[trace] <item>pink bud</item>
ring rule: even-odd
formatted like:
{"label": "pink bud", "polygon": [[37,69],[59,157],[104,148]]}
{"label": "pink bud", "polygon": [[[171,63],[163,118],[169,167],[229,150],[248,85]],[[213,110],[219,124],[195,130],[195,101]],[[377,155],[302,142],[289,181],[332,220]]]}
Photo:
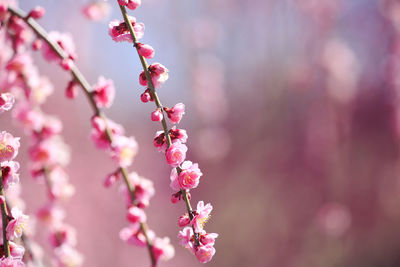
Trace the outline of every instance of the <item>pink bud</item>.
{"label": "pink bud", "polygon": [[107,176],[105,180],[104,179],[104,183],[103,185],[107,188],[111,187],[118,179],[119,177],[119,172],[115,172],[117,173],[112,173],[108,175]]}
{"label": "pink bud", "polygon": [[129,222],[134,223],[141,222],[145,222],[146,220],[146,215],[143,209],[139,208],[135,206],[129,208],[127,213],[127,217],[126,217]]}
{"label": "pink bud", "polygon": [[45,13],[45,9],[42,7],[38,6],[33,9],[32,9],[28,15],[28,17],[31,17],[35,19],[40,19]]}
{"label": "pink bud", "polygon": [[0,195],[0,204],[6,203],[5,202],[5,197],[2,195]]}
{"label": "pink bud", "polygon": [[178,193],[172,194],[171,198],[171,202],[174,204],[178,203],[181,199],[181,191],[176,192]]}
{"label": "pink bud", "polygon": [[32,44],[32,48],[34,51],[38,51],[42,47],[43,43],[41,39],[36,39]]}
{"label": "pink bud", "polygon": [[140,85],[145,86],[147,86],[147,80],[144,72],[143,70],[139,76],[139,81]]}
{"label": "pink bud", "polygon": [[64,70],[69,71],[71,70],[73,66],[73,62],[72,60],[68,58],[69,59],[63,59],[60,63],[60,65]]}
{"label": "pink bud", "polygon": [[76,98],[76,97],[78,94],[78,85],[76,81],[75,80],[71,80],[68,84],[68,85],[65,92],[66,97],[72,99]]}
{"label": "pink bud", "polygon": [[183,227],[189,224],[190,223],[190,219],[188,213],[183,214],[185,215],[180,216],[179,220],[178,221],[178,225],[181,227]]}
{"label": "pink bud", "polygon": [[151,120],[154,121],[161,121],[163,119],[163,115],[162,112],[160,108],[157,108],[156,110],[151,113]]}
{"label": "pink bud", "polygon": [[139,43],[137,44],[137,48],[139,55],[145,57],[145,58],[150,59],[154,57],[155,52],[153,48],[150,45]]}
{"label": "pink bud", "polygon": [[143,93],[142,93],[140,97],[142,102],[145,103],[149,102],[151,98],[150,94],[146,92],[145,92]]}

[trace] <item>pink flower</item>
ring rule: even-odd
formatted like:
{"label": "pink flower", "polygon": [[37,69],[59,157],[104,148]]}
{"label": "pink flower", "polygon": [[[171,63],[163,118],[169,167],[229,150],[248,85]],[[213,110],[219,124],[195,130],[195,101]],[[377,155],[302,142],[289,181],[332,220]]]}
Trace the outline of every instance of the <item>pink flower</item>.
{"label": "pink flower", "polygon": [[139,55],[144,57],[148,59],[149,59],[153,58],[155,53],[154,49],[150,45],[139,43],[137,44],[137,48]]}
{"label": "pink flower", "polygon": [[57,135],[50,138],[44,140],[36,144],[29,149],[30,156],[32,161],[47,164],[59,164],[65,166],[69,161],[70,157],[69,148],[64,142],[59,135]]}
{"label": "pink flower", "polygon": [[126,7],[132,10],[135,10],[139,5],[140,7],[141,1],[142,0],[118,0],[119,5],[124,6],[128,6]]}
{"label": "pink flower", "polygon": [[45,9],[43,7],[39,6],[36,7],[29,12],[28,17],[31,17],[35,19],[40,19],[45,13]]}
{"label": "pink flower", "polygon": [[188,136],[186,132],[186,130],[182,129],[177,129],[176,126],[174,126],[169,130],[170,136],[172,141],[177,140],[178,140],[182,143],[186,143],[187,141]]}
{"label": "pink flower", "polygon": [[177,167],[185,160],[187,149],[186,145],[182,144],[179,140],[176,140],[167,150],[165,156],[166,154],[166,160],[169,165],[173,167]]}
{"label": "pink flower", "polygon": [[75,246],[77,242],[76,237],[76,233],[75,229],[71,226],[67,225],[63,224],[65,225],[59,225],[54,228],[51,232],[49,238],[50,243],[54,248],[66,244],[71,246]]}
{"label": "pink flower", "polygon": [[213,208],[211,204],[209,203],[206,205],[205,206],[203,201],[199,201],[197,205],[197,208],[195,212],[195,216],[191,222],[191,224],[194,228],[195,232],[198,233],[202,231],[204,225],[208,220],[211,212]]}
{"label": "pink flower", "polygon": [[112,146],[112,151],[111,155],[114,160],[116,160],[121,167],[127,167],[131,165],[138,151],[138,145],[134,137],[118,136],[114,136],[114,138]]}
{"label": "pink flower", "polygon": [[144,213],[143,209],[133,206],[128,209],[127,216],[126,215],[127,220],[131,223],[145,222],[147,217],[146,216],[145,211]]}
{"label": "pink flower", "polygon": [[[145,247],[147,245],[145,236],[144,235],[140,228],[139,224],[134,224],[130,226],[125,228],[123,228],[120,232],[120,237],[123,241],[128,243],[128,244],[141,247]],[[152,240],[155,238],[155,234],[152,230],[148,230],[147,233],[149,239]]]}
{"label": "pink flower", "polygon": [[202,244],[204,245],[213,246],[215,242],[215,240],[218,236],[218,234],[216,233],[203,233],[205,234],[201,234],[199,239]]}
{"label": "pink flower", "polygon": [[82,12],[87,18],[91,20],[96,21],[102,20],[109,16],[110,10],[111,10],[110,5],[108,2],[94,2],[90,3],[83,7]]}
{"label": "pink flower", "polygon": [[[182,193],[183,192],[179,191],[171,195],[171,202],[174,204],[178,203],[182,198],[183,198]],[[187,191],[186,192],[187,197],[190,201],[191,198],[191,194]]]}
{"label": "pink flower", "polygon": [[67,98],[73,99],[77,97],[79,91],[78,84],[73,78],[68,84],[66,89],[65,94]]}
{"label": "pink flower", "polygon": [[11,211],[12,217],[13,218],[8,224],[6,229],[7,239],[9,240],[13,240],[15,236],[17,238],[21,237],[24,228],[28,221],[29,217],[28,215],[23,214],[21,210],[17,207],[13,207]]}
{"label": "pink flower", "polygon": [[40,134],[40,138],[46,139],[52,137],[61,133],[63,127],[61,122],[58,118],[51,116],[46,116],[41,130],[39,134]]}
{"label": "pink flower", "polygon": [[4,93],[0,94],[0,112],[7,111],[11,109],[15,101],[14,96],[10,93]]}
{"label": "pink flower", "polygon": [[205,263],[210,262],[216,251],[214,247],[212,246],[208,246],[208,245],[206,246],[200,246],[196,248],[196,250],[195,254],[198,260],[202,263]]}
{"label": "pink flower", "polygon": [[[117,42],[121,42],[125,41],[129,42],[133,42],[127,24],[123,21],[116,20],[112,20],[109,24],[109,30],[108,32],[112,39]],[[144,33],[144,24],[142,23],[136,23],[136,18],[129,16],[129,19],[132,25],[137,39],[139,39],[143,37]]]}
{"label": "pink flower", "polygon": [[11,241],[9,243],[10,253],[13,258],[16,259],[22,260],[23,256],[25,252],[25,248],[22,246],[15,243]]}
{"label": "pink flower", "polygon": [[172,259],[174,256],[175,252],[173,247],[170,243],[170,241],[168,237],[164,237],[163,239],[159,238],[156,238],[153,242],[152,247],[152,251],[157,263],[160,260],[166,261]]}
{"label": "pink flower", "polygon": [[109,119],[108,118],[105,122],[103,118],[102,118],[98,116],[93,116],[91,120],[93,129],[92,129],[90,137],[95,144],[97,148],[102,149],[106,149],[110,147],[110,143],[105,132],[106,126],[109,128],[113,136],[121,135],[125,132],[122,126],[116,123]]}
{"label": "pink flower", "polygon": [[93,86],[94,90],[93,93],[92,93],[97,106],[100,107],[106,107],[106,108],[110,107],[114,99],[115,95],[115,90],[114,85],[112,80],[107,80],[102,76],[100,76],[96,85]]}
{"label": "pink flower", "polygon": [[[180,188],[185,189],[190,189],[195,188],[198,186],[200,178],[202,175],[197,163],[194,164],[190,161],[185,161],[184,163],[183,161],[181,168],[182,170],[177,178],[177,173],[175,168],[171,173],[171,186],[172,188],[172,185],[174,190],[178,190]],[[175,188],[178,182],[179,188]]]}
{"label": "pink flower", "polygon": [[[155,191],[154,189],[153,182],[143,177],[140,177],[137,173],[133,172],[128,175],[129,180],[134,188],[134,192],[135,202],[136,202],[138,207],[140,208],[144,208],[149,205],[149,201],[152,196],[154,196]],[[125,185],[121,185],[119,189],[123,196],[125,197],[127,206],[131,206],[132,204],[130,193]]]}
{"label": "pink flower", "polygon": [[[65,34],[66,33],[61,33],[54,31],[48,33],[48,38],[53,42],[58,44],[64,51],[69,57],[75,57],[75,46],[73,42],[72,37],[69,33]],[[42,53],[44,58],[49,61],[59,60],[61,62],[62,58],[59,57],[52,49],[47,43],[43,43],[42,49]]]}
{"label": "pink flower", "polygon": [[187,248],[193,255],[195,253],[194,242],[193,244],[194,238],[194,236],[193,231],[191,227],[186,227],[178,233],[178,238],[180,238],[180,243],[183,247]]}
{"label": "pink flower", "polygon": [[13,117],[20,122],[23,126],[25,128],[30,131],[34,130],[35,131],[40,131],[43,125],[44,121],[44,116],[42,112],[38,110],[33,110],[29,104],[27,103],[20,102],[20,104],[16,105],[13,111]]}
{"label": "pink flower", "polygon": [[20,145],[19,138],[14,137],[9,133],[3,131],[1,132],[0,133],[0,162],[3,161],[8,161],[13,159],[17,156]]}
{"label": "pink flower", "polygon": [[36,214],[37,218],[39,219],[43,222],[47,224],[52,226],[60,224],[61,222],[65,217],[65,211],[58,206],[56,205],[52,202],[50,202],[38,210]]}
{"label": "pink flower", "polygon": [[75,266],[73,267],[81,266],[83,262],[83,258],[81,254],[75,249],[67,244],[63,244],[55,249],[54,253],[56,257],[56,266],[59,267],[64,267]]}
{"label": "pink flower", "polygon": [[151,120],[154,121],[158,122],[162,120],[163,118],[163,114],[160,108],[157,108],[156,110],[151,113]]}
{"label": "pink flower", "polygon": [[120,173],[118,169],[117,171],[110,174],[106,176],[106,179],[104,181],[104,185],[106,188],[110,187],[119,179],[120,175]]}
{"label": "pink flower", "polygon": [[[162,84],[164,84],[168,79],[168,70],[166,67],[159,63],[153,63],[155,64],[151,64],[148,68],[153,85],[156,88],[160,88]],[[142,72],[139,77],[139,83],[144,86],[148,86],[147,79],[144,72]]]}
{"label": "pink flower", "polygon": [[170,109],[168,108],[164,108],[164,109],[166,112],[168,117],[172,123],[179,123],[185,113],[185,106],[183,103],[179,103],[174,106],[174,107]]}
{"label": "pink flower", "polygon": [[150,90],[151,89],[146,89],[144,93],[142,93],[140,97],[142,102],[145,103],[149,102],[150,101],[154,101],[154,99]]}
{"label": "pink flower", "polygon": [[0,267],[25,267],[25,265],[21,260],[21,259],[10,257],[5,258],[4,255],[0,260]]}
{"label": "pink flower", "polygon": [[16,172],[18,171],[20,166],[18,162],[12,161],[4,161],[6,162],[1,162],[1,167],[3,180],[3,184],[4,188],[8,188],[8,187],[18,183],[19,181],[19,174]]}
{"label": "pink flower", "polygon": [[178,225],[181,227],[187,226],[190,222],[190,219],[188,213],[183,214],[185,215],[180,216],[179,220],[178,221]]}

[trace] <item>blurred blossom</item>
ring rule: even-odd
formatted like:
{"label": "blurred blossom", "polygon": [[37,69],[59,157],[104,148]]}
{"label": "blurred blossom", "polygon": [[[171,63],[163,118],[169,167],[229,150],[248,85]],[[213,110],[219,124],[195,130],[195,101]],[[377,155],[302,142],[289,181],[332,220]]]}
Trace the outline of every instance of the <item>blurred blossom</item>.
{"label": "blurred blossom", "polygon": [[348,208],[344,205],[337,203],[333,202],[331,203],[327,203],[322,206],[319,210],[317,216],[317,221],[322,230],[328,235],[333,237],[337,237],[341,236],[350,228],[351,224],[351,214]]}

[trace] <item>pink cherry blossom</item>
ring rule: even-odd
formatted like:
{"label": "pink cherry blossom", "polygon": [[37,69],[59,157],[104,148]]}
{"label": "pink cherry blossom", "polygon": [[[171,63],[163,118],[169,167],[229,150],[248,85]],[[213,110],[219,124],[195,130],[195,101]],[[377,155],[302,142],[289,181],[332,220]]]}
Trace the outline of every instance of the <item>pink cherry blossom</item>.
{"label": "pink cherry blossom", "polygon": [[109,119],[106,120],[106,121],[102,118],[98,116],[93,116],[91,120],[93,129],[92,129],[90,137],[95,144],[97,148],[102,149],[106,149],[110,147],[110,142],[108,138],[107,137],[105,129],[106,129],[106,125],[108,127],[113,135],[114,136],[122,135],[124,132],[124,130],[122,126],[116,123]]}
{"label": "pink cherry blossom", "polygon": [[0,162],[3,161],[8,161],[13,159],[17,156],[19,147],[20,147],[19,137],[13,137],[10,133],[3,131],[1,132],[0,133]]}
{"label": "pink cherry blossom", "polygon": [[102,1],[104,2],[92,2],[88,4],[83,7],[82,12],[88,19],[95,21],[103,20],[109,16],[111,9],[110,5],[108,2]]}
{"label": "pink cherry blossom", "polygon": [[213,246],[215,242],[215,240],[218,236],[218,234],[216,233],[203,233],[205,234],[201,234],[199,238],[200,242],[204,245],[209,245]]}
{"label": "pink cherry blossom", "polygon": [[131,223],[145,222],[147,217],[143,209],[133,206],[128,209],[127,216],[126,215],[127,220]]}
{"label": "pink cherry blossom", "polygon": [[174,257],[175,251],[173,247],[170,243],[170,239],[167,237],[163,237],[165,238],[155,238],[152,245],[152,251],[157,263],[160,260],[166,261],[171,259]]}
{"label": "pink cherry blossom", "polygon": [[15,101],[14,96],[10,93],[1,93],[0,96],[0,112],[7,111],[11,109]]}
{"label": "pink cherry blossom", "polygon": [[66,97],[72,99],[76,98],[78,94],[79,90],[78,84],[73,78],[68,84],[65,93]]}
{"label": "pink cherry blossom", "polygon": [[94,91],[92,93],[97,106],[99,107],[103,107],[107,108],[111,106],[115,96],[115,90],[114,85],[112,80],[108,79],[109,80],[105,79],[102,75],[98,79],[97,84],[93,86]]}
{"label": "pink cherry blossom", "polygon": [[162,120],[163,118],[163,114],[160,108],[157,108],[156,110],[151,113],[151,120],[154,121],[158,122]]}
{"label": "pink cherry blossom", "polygon": [[148,59],[149,59],[153,58],[155,53],[154,49],[150,45],[139,43],[137,43],[137,48],[139,55],[144,57]]}
{"label": "pink cherry blossom", "polygon": [[118,136],[114,136],[114,138],[112,146],[112,151],[111,155],[114,160],[116,160],[121,167],[126,167],[131,165],[138,151],[138,145],[134,137]]}
{"label": "pink cherry blossom", "polygon": [[210,262],[216,251],[214,247],[212,246],[208,246],[208,245],[206,246],[200,246],[196,248],[196,250],[195,254],[198,260],[202,263],[205,263]]}
{"label": "pink cherry blossom", "polygon": [[52,137],[61,133],[63,126],[61,121],[57,118],[53,116],[45,116],[41,131],[37,134],[40,134],[40,138],[45,139]]}
{"label": "pink cherry blossom", "polygon": [[194,164],[190,161],[185,161],[184,163],[183,161],[181,168],[182,170],[178,176],[176,170],[177,169],[173,169],[171,173],[171,186],[174,190],[178,190],[179,188],[186,189],[190,189],[195,188],[198,186],[200,178],[202,175],[197,163]]}
{"label": "pink cherry blossom", "polygon": [[28,221],[29,217],[30,216],[25,215],[18,207],[13,207],[11,211],[12,218],[13,218],[8,224],[6,229],[7,239],[10,240],[21,237],[24,228]]}
{"label": "pink cherry blossom", "polygon": [[15,259],[20,259],[21,261],[23,257],[25,252],[25,248],[22,246],[15,243],[11,241],[9,241],[9,245],[10,251],[11,256]]}
{"label": "pink cherry blossom", "polygon": [[[140,228],[139,224],[134,224],[124,228],[120,231],[119,237],[120,235],[121,240],[128,243],[128,244],[141,247],[145,247],[147,245],[145,236],[144,235]],[[155,238],[155,234],[152,230],[148,230],[147,233],[149,240],[151,241]]]}
{"label": "pink cherry blossom", "polygon": [[[53,31],[48,33],[48,38],[53,42],[59,44],[66,54],[71,57],[75,57],[75,46],[73,42],[71,34],[67,33],[60,33],[56,31]],[[42,53],[44,58],[49,61],[62,60],[52,49],[47,43],[43,43],[42,49]]]}
{"label": "pink cherry blossom", "polygon": [[[153,63],[155,64],[151,64],[148,68],[149,72],[153,85],[155,88],[159,88],[167,81],[169,76],[168,74],[168,70],[166,67],[159,63]],[[144,86],[148,86],[147,79],[145,75],[144,71],[140,74],[139,79],[139,83]]]}
{"label": "pink cherry blossom", "polygon": [[21,259],[10,257],[5,258],[4,255],[0,260],[0,267],[25,267],[25,265],[21,260]]}
{"label": "pink cherry blossom", "polygon": [[180,216],[179,220],[178,221],[178,225],[181,227],[187,226],[190,222],[190,219],[188,213],[183,214],[185,215]]}
{"label": "pink cherry blossom", "polygon": [[120,175],[120,171],[118,169],[117,171],[110,174],[106,176],[106,180],[105,178],[103,185],[107,188],[110,187],[119,179]]}
{"label": "pink cherry blossom", "polygon": [[145,103],[149,102],[150,101],[154,101],[154,100],[150,91],[150,89],[146,89],[144,93],[142,93],[140,97],[142,102]]}
{"label": "pink cherry blossom", "polygon": [[45,119],[43,114],[41,111],[37,110],[33,110],[30,105],[30,104],[22,102],[20,102],[13,110],[13,117],[21,123],[24,128],[29,131],[40,131],[43,125]]}
{"label": "pink cherry blossom", "polygon": [[179,140],[176,140],[167,150],[165,156],[166,154],[166,160],[169,165],[173,167],[177,167],[185,160],[187,149],[186,145],[182,144]]}
{"label": "pink cherry blossom", "polygon": [[49,238],[50,243],[54,248],[66,244],[70,246],[75,246],[77,242],[76,237],[76,232],[75,230],[72,226],[64,224],[63,225],[59,225],[54,228],[51,232]]}
{"label": "pink cherry blossom", "polygon": [[[140,176],[135,172],[131,172],[128,177],[128,178],[134,189],[135,203],[136,201],[139,208],[143,208],[149,205],[149,201],[152,196],[154,196],[155,190],[154,191],[154,186],[152,181]],[[125,197],[127,206],[131,206],[132,202],[131,198],[130,193],[125,185],[121,185],[119,191],[120,189],[121,194]]]}
{"label": "pink cherry blossom", "polygon": [[19,169],[20,166],[18,162],[12,161],[3,161],[5,162],[1,162],[1,168],[2,172],[3,184],[4,188],[8,188],[8,187],[18,183],[19,181],[19,174],[17,173]]}
{"label": "pink cherry blossom", "polygon": [[64,267],[75,266],[73,267],[81,266],[83,263],[83,256],[77,251],[74,248],[67,244],[63,244],[55,249],[54,253],[56,257],[55,259],[55,263],[57,267]]}
{"label": "pink cherry blossom", "polygon": [[133,10],[135,10],[139,5],[140,7],[141,1],[142,0],[118,0],[119,5],[125,6],[130,9]]}
{"label": "pink cherry blossom", "polygon": [[40,19],[45,13],[45,9],[43,7],[39,6],[36,7],[29,12],[28,17],[31,17],[35,19]]}
{"label": "pink cherry blossom", "polygon": [[176,126],[174,126],[169,130],[170,136],[172,141],[177,140],[178,140],[182,143],[186,143],[187,141],[188,136],[186,132],[186,130],[182,129],[177,129]]}
{"label": "pink cherry blossom", "polygon": [[38,210],[36,213],[37,218],[41,220],[43,222],[47,224],[52,226],[60,224],[61,222],[65,217],[65,211],[58,206],[52,202],[50,202]]}
{"label": "pink cherry blossom", "polygon": [[191,222],[191,224],[196,232],[197,233],[201,232],[205,223],[208,221],[210,214],[213,208],[211,204],[209,203],[206,205],[205,206],[203,201],[199,201],[197,205],[197,208],[195,212],[195,216]]}
{"label": "pink cherry blossom", "polygon": [[[124,42],[122,41],[132,42],[132,38],[129,31],[127,24],[123,21],[116,20],[112,20],[109,24],[109,30],[108,32],[112,39],[117,42]],[[128,16],[131,23],[133,27],[135,34],[137,38],[138,39],[142,38],[144,34],[144,24],[142,23],[138,23],[136,22],[136,18],[129,16]]]}
{"label": "pink cherry blossom", "polygon": [[180,239],[180,243],[183,247],[187,248],[193,255],[195,253],[194,242],[193,244],[194,236],[193,231],[191,227],[185,227],[184,229],[179,232],[178,237]]}
{"label": "pink cherry blossom", "polygon": [[174,106],[174,107],[170,109],[168,108],[164,108],[164,109],[166,112],[168,117],[172,123],[179,123],[185,113],[185,106],[183,103],[179,103]]}

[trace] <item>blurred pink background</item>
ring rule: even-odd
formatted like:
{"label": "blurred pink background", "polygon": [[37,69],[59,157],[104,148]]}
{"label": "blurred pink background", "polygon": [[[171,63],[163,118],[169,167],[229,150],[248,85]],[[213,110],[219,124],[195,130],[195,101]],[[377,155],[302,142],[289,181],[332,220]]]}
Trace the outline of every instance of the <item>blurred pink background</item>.
{"label": "blurred pink background", "polygon": [[[250,1],[222,0],[187,1],[143,0],[142,7],[129,13],[147,26],[143,41],[156,48],[155,62],[160,62],[169,68],[170,79],[159,91],[163,104],[170,106],[183,101],[186,105],[186,113],[180,126],[188,131],[189,159],[199,163],[204,175],[198,188],[192,191],[193,203],[202,200],[213,203],[214,211],[205,229],[221,234],[216,243],[217,252],[209,266],[295,267],[334,266],[400,266],[400,145],[398,88],[400,84],[395,80],[399,57],[398,46],[400,13],[395,1],[351,0],[254,0]],[[155,183],[156,194],[148,210],[149,225],[160,236],[170,236],[176,252],[174,259],[159,266],[201,266],[194,257],[179,245],[177,219],[185,210],[182,204],[170,204],[169,169],[163,157],[152,145],[154,134],[161,127],[149,119],[154,106],[142,104],[139,99],[142,89],[137,82],[141,67],[136,53],[128,43],[114,43],[107,33],[108,20],[121,17],[115,1],[109,1],[112,8],[111,16],[103,22],[92,22],[82,16],[81,7],[88,2],[69,0],[59,1],[21,0],[20,5],[25,11],[39,4],[46,8],[46,15],[40,22],[46,29],[69,32],[73,35],[78,55],[77,64],[92,84],[101,75],[113,79],[117,89],[116,99],[111,109],[106,111],[110,118],[124,125],[129,135],[134,135],[141,148],[132,169]],[[104,177],[116,167],[103,152],[96,149],[89,139],[91,109],[82,93],[75,102],[64,98],[64,90],[70,77],[54,65],[49,65],[36,55],[42,73],[49,76],[56,90],[44,108],[47,113],[57,115],[63,120],[65,141],[72,147],[72,160],[67,169],[76,188],[76,195],[64,205],[68,211],[66,221],[78,229],[78,249],[85,255],[85,267],[121,266],[150,266],[147,250],[126,245],[118,237],[119,230],[126,225],[124,203],[116,188],[106,189],[102,186]],[[27,166],[23,166],[21,177],[24,198],[31,213],[45,201],[44,189],[31,180]],[[23,137],[24,133],[7,118],[2,118],[3,127]],[[19,162],[26,162],[29,139],[24,137]],[[44,238],[40,224],[37,225],[39,240]]]}

